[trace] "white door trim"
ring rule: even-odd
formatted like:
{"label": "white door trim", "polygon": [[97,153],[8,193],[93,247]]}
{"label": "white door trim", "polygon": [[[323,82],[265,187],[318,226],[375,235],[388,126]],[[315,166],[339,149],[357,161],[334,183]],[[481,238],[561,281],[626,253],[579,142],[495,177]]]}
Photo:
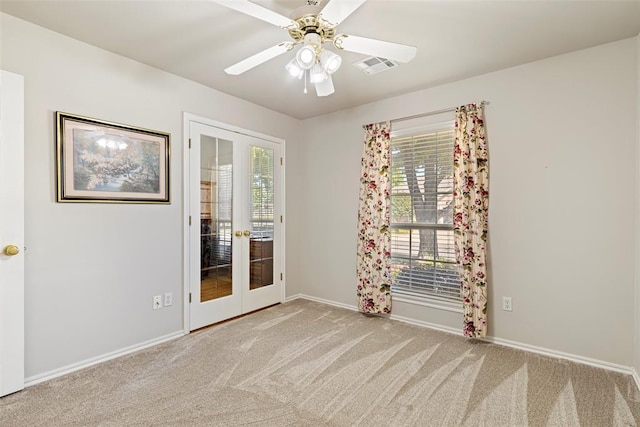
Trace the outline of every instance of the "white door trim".
{"label": "white door trim", "polygon": [[0,251],[8,244],[16,245],[20,251],[17,255],[8,256],[0,252],[0,337],[0,397],[24,389],[25,366],[24,360],[24,177],[24,77],[0,69],[0,84],[1,88],[0,105],[0,205],[2,209],[0,217]]}
{"label": "white door trim", "polygon": [[[190,169],[189,160],[189,142],[191,121],[224,130],[280,144],[280,157],[285,160],[285,139],[276,137],[235,126],[186,112],[183,115],[183,302],[183,330],[185,334],[190,333],[190,309],[189,294],[190,290],[189,273],[189,250],[190,246],[189,233],[189,216],[190,190],[188,173]],[[280,172],[281,215],[286,219],[285,167],[283,162]],[[281,246],[280,263],[283,274],[286,270],[285,248],[286,236],[286,220],[281,226]],[[285,301],[286,275],[284,275],[281,288],[281,302]]]}

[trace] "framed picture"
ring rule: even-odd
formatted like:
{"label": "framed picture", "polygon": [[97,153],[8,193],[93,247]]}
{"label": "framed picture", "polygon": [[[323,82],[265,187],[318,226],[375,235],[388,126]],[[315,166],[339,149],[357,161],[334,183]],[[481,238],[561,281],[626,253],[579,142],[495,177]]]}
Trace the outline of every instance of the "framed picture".
{"label": "framed picture", "polygon": [[142,203],[170,203],[170,134],[162,132],[128,126],[60,112],[56,112],[57,190],[57,202]]}

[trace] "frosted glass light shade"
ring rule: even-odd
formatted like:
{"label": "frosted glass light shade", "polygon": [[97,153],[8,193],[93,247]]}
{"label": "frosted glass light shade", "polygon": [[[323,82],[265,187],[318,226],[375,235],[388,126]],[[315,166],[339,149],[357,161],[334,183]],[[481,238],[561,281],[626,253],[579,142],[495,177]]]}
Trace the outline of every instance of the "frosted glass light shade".
{"label": "frosted glass light shade", "polygon": [[342,60],[341,57],[333,52],[327,50],[323,50],[319,55],[320,64],[328,74],[332,74],[336,72],[339,68]]}
{"label": "frosted glass light shade", "polygon": [[310,83],[311,83],[315,84],[320,83],[328,79],[330,77],[329,76],[325,70],[319,65],[321,64],[316,64],[311,68],[310,75]]}
{"label": "frosted glass light shade", "polygon": [[285,67],[285,68],[290,74],[292,76],[298,79],[301,79],[304,73],[304,69],[301,68],[298,64],[296,58],[293,58]]}
{"label": "frosted glass light shade", "polygon": [[315,84],[316,93],[318,97],[328,96],[329,95],[334,93],[335,91],[331,76],[329,76],[323,81]]}
{"label": "frosted glass light shade", "polygon": [[309,69],[315,64],[316,60],[315,55],[315,48],[309,45],[305,45],[299,49],[296,55],[296,59],[299,67],[305,70]]}

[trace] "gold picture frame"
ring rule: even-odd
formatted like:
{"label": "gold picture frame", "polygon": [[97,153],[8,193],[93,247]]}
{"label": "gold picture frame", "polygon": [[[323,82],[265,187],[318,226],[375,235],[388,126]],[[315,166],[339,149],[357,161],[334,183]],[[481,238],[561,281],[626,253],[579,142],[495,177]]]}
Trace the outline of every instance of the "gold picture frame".
{"label": "gold picture frame", "polygon": [[61,112],[57,111],[56,116],[57,202],[116,203],[139,203],[170,204],[170,134]]}

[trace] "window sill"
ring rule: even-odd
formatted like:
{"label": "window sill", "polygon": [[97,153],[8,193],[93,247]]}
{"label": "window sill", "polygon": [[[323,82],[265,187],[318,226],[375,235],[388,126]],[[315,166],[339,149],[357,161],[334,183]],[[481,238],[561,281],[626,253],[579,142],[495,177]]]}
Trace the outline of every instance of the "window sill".
{"label": "window sill", "polygon": [[393,291],[392,296],[392,301],[428,307],[441,310],[459,313],[463,313],[462,302],[456,303],[448,301],[444,301],[426,296],[399,291]]}

